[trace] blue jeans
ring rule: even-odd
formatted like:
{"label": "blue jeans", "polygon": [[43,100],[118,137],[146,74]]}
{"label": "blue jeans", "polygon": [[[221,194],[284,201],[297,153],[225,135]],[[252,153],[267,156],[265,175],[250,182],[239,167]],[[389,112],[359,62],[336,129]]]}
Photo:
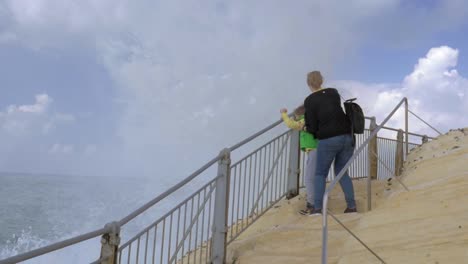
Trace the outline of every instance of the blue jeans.
{"label": "blue jeans", "polygon": [[310,150],[307,155],[308,155],[307,163],[305,171],[304,183],[305,183],[307,198],[306,196],[307,203],[311,204],[309,205],[314,205],[314,185],[316,166],[316,161],[317,151],[315,148],[314,150]]}
{"label": "blue jeans", "polygon": [[[335,170],[335,174],[338,174],[353,155],[354,149],[352,145],[352,139],[351,135],[342,135],[318,141],[316,171],[314,181],[314,207],[317,209],[322,209],[323,198],[326,185],[326,179],[333,160],[335,160],[334,168]],[[345,173],[339,182],[344,193],[346,202],[348,208],[356,208],[353,185],[351,180],[347,171]]]}

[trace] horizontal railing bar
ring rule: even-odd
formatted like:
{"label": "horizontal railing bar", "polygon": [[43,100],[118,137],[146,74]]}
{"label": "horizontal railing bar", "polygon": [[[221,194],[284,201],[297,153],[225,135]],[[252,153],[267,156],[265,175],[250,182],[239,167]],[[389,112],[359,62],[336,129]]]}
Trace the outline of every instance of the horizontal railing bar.
{"label": "horizontal railing bar", "polygon": [[2,260],[0,260],[0,264],[12,264],[27,260],[36,257],[58,250],[68,246],[82,242],[96,237],[104,234],[111,231],[111,227],[107,228],[103,228],[81,235],[68,239],[59,242],[37,249],[21,254]]}
{"label": "horizontal railing bar", "polygon": [[119,249],[119,251],[124,249],[127,246],[133,242],[139,237],[163,221],[163,219],[167,217],[173,213],[178,209],[180,208],[190,200],[198,194],[216,181],[216,178],[206,184],[198,190],[196,191],[190,196],[176,206],[170,211],[161,217],[153,223],[137,234],[132,238],[122,245]]}
{"label": "horizontal railing bar", "polygon": [[291,131],[292,130],[289,130],[269,141],[257,149],[253,151],[242,159],[238,161],[232,165],[231,164],[231,168],[235,167],[236,166],[253,155],[273,142],[282,137]]}
{"label": "horizontal railing bar", "polygon": [[160,201],[171,194],[179,189],[196,177],[214,164],[219,161],[222,157],[223,156],[219,155],[218,156],[214,158],[209,162],[199,169],[183,180],[166,191],[160,195],[139,208],[127,216],[122,219],[118,222],[120,226],[124,225]]}
{"label": "horizontal railing bar", "polygon": [[[399,131],[399,129],[383,126],[382,125],[382,129],[385,129],[397,132]],[[409,135],[413,136],[424,137],[425,135],[418,134],[416,133],[408,132]],[[434,137],[427,136],[428,139],[434,139]]]}
{"label": "horizontal railing bar", "polygon": [[[231,147],[228,149],[232,152],[235,150],[251,141],[265,133],[277,126],[283,122],[282,119],[281,119],[263,129],[249,137],[245,139]],[[292,116],[292,114],[288,115],[291,116]]]}
{"label": "horizontal railing bar", "polygon": [[[263,134],[272,129],[283,122],[283,120],[281,119],[279,120],[267,127],[263,129],[249,137],[245,139],[231,147],[229,149],[231,152],[246,144],[256,138]],[[365,117],[365,119],[373,119],[370,117]],[[290,114],[289,117],[293,116],[293,114]]]}
{"label": "horizontal railing bar", "polygon": [[[385,140],[387,141],[398,142],[398,140],[396,139],[387,138],[381,137],[377,137],[377,139]],[[418,143],[408,142],[408,144],[416,145],[420,146],[418,145],[422,145]]]}

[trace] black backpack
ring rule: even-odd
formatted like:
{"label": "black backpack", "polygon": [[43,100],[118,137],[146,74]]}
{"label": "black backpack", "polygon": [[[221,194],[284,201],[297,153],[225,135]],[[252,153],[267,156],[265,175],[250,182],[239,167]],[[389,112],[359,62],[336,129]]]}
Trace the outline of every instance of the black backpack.
{"label": "black backpack", "polygon": [[358,104],[353,102],[357,99],[356,98],[352,98],[345,101],[344,104],[345,112],[351,123],[351,130],[352,134],[363,134],[365,129],[365,119],[364,114],[361,108]]}

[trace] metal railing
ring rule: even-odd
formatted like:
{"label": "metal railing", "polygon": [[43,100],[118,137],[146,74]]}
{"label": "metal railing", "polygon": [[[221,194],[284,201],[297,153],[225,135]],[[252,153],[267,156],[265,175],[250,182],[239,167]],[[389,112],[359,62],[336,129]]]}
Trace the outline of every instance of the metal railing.
{"label": "metal railing", "polygon": [[[209,182],[176,206],[163,216],[137,234],[118,248],[118,263],[149,263],[171,263],[191,252],[199,245],[206,244],[211,235],[211,231],[208,227],[212,221],[212,215],[213,193],[215,189],[215,183],[216,179]],[[204,252],[195,252],[187,258],[199,259],[203,257],[207,259],[208,253],[208,246]]]}
{"label": "metal railing", "polygon": [[[295,131],[282,132],[277,136],[263,144],[258,142],[249,144],[254,140],[277,127],[283,121],[279,120],[222,152],[196,171],[166,191],[118,221],[113,222],[100,229],[41,248],[2,260],[0,264],[16,263],[58,250],[96,237],[101,236],[101,256],[94,263],[223,263],[225,259],[226,247],[239,236],[277,202],[285,197],[291,198],[299,193],[299,187],[304,185],[305,154],[299,150],[299,132]],[[183,199],[165,213],[122,244],[120,244],[120,229],[136,218],[167,199],[170,195],[185,190],[188,184],[201,177],[203,173],[211,174],[216,163],[218,168],[216,176],[207,180]],[[376,135],[379,129],[399,130],[383,127],[386,121],[375,130],[366,129],[364,135],[357,135],[357,145],[359,149],[354,156],[355,164],[349,164],[351,177],[356,178],[369,177],[370,155],[367,145],[369,138]],[[389,164],[385,169],[378,169],[378,179],[383,179],[390,176],[387,168],[392,168],[395,161],[393,144],[397,145],[398,141],[393,139],[378,138],[378,154],[383,161]],[[252,150],[231,165],[231,153],[248,144]],[[340,175],[335,176],[331,169],[328,180],[336,182]],[[423,137],[423,135],[409,133],[406,128],[407,135]],[[408,143],[408,148],[412,145]]]}
{"label": "metal railing", "polygon": [[[101,256],[94,263],[184,263],[211,262],[222,263],[216,257],[220,252],[213,252],[213,237],[218,233],[228,233],[222,230],[215,231],[213,227],[220,215],[214,216],[216,206],[221,207],[214,196],[222,193],[220,189],[230,185],[230,170],[236,173],[232,176],[233,185],[232,190],[226,189],[224,195],[231,194],[222,200],[228,200],[240,210],[231,210],[228,217],[227,209],[228,203],[221,209],[226,211],[225,223],[217,223],[221,226],[228,226],[242,218],[247,217],[249,211],[255,209],[255,216],[251,215],[247,222],[242,222],[233,229],[230,235],[230,241],[239,235],[275,202],[284,197],[285,188],[279,188],[286,178],[284,172],[289,164],[288,160],[289,132],[283,133],[231,166],[229,154],[251,142],[281,124],[283,120],[279,120],[227,149],[189,176],[166,191],[120,220],[108,224],[103,228],[5,259],[0,260],[0,264],[16,263],[27,260],[73,245],[101,236]],[[218,167],[222,167],[222,162],[228,162],[229,166],[206,184],[164,215],[120,246],[120,228],[185,186],[217,163]],[[250,171],[252,165],[257,166],[258,171]],[[227,235],[225,241],[216,241],[227,246]],[[224,178],[223,186],[219,186],[220,178]],[[264,167],[267,161],[269,166]],[[249,191],[245,190],[247,184]],[[249,172],[245,169],[249,166]],[[261,183],[259,177],[263,177]],[[231,219],[228,224],[227,218]],[[226,151],[228,155],[226,160]]]}
{"label": "metal railing", "polygon": [[[154,223],[147,227],[121,246],[119,252],[118,263],[187,263],[209,263],[214,261],[213,244],[211,227],[215,219],[214,192],[217,188],[215,184],[219,177],[217,177],[201,188]],[[226,246],[252,224],[275,203],[286,195],[287,190],[285,186],[288,161],[288,154],[291,132],[287,131],[256,149],[229,167],[228,191],[229,203],[224,210],[229,209],[227,216],[227,237]]]}
{"label": "metal railing", "polygon": [[230,218],[230,229],[228,233],[228,245],[236,238],[248,227],[252,224],[272,206],[286,195],[288,191],[286,187],[288,166],[289,160],[290,132],[286,132],[270,141],[231,166],[231,181],[230,210],[229,214]]}
{"label": "metal railing", "polygon": [[[328,248],[328,200],[331,192],[337,183],[345,174],[349,170],[353,164],[369,145],[369,144],[375,137],[378,140],[377,134],[392,117],[400,107],[404,104],[405,108],[405,141],[404,139],[405,150],[401,158],[404,159],[409,152],[411,145],[416,145],[409,142],[409,135],[416,136],[421,136],[425,141],[428,137],[427,136],[415,134],[408,131],[408,113],[412,114],[436,131],[437,133],[441,134],[441,132],[435,129],[422,119],[408,109],[408,102],[407,98],[403,98],[387,117],[386,117],[382,123],[375,128],[361,145],[357,149],[343,168],[336,176],[326,189],[323,197],[322,212],[322,264],[327,264]],[[396,156],[394,161],[391,157],[386,157],[382,160],[380,154],[374,153],[379,160],[379,161],[388,172],[391,169],[385,164],[385,160],[391,164],[392,160],[395,164],[398,163]],[[350,233],[373,254],[384,263],[382,259],[358,238],[358,237],[351,232]],[[400,139],[395,140],[384,139],[380,138],[381,144],[384,146],[390,142],[400,143]],[[370,183],[368,185],[368,200],[370,205]],[[404,131],[384,127],[387,129],[393,130],[401,132],[401,139]],[[395,175],[396,171],[390,171],[391,174]],[[367,176],[369,183],[371,175]],[[398,153],[398,149],[394,152]],[[341,224],[337,218],[336,220]],[[409,190],[405,185],[404,187]],[[392,154],[392,151],[388,152]],[[383,169],[378,171],[384,171]]]}
{"label": "metal railing", "polygon": [[[380,160],[378,163],[378,176],[377,178],[381,180],[390,178],[395,176],[395,153],[397,149],[398,140],[380,137],[377,137],[378,146],[379,146],[377,155]],[[420,144],[408,142],[409,150],[410,150],[418,146]],[[413,133],[409,133],[410,135],[413,134],[413,136],[420,136],[422,141],[423,136]],[[392,168],[389,170],[385,167]],[[406,160],[406,153],[404,153],[405,157]]]}

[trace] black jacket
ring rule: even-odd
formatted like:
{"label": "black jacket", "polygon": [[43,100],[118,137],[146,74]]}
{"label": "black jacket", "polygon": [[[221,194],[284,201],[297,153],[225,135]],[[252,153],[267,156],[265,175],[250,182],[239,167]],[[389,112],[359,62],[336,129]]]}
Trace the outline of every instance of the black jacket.
{"label": "black jacket", "polygon": [[349,120],[345,114],[341,105],[340,95],[336,89],[332,88],[325,88],[309,95],[304,101],[305,111],[305,125],[308,132],[312,134],[318,139],[324,139],[346,134],[351,134],[351,125]]}

